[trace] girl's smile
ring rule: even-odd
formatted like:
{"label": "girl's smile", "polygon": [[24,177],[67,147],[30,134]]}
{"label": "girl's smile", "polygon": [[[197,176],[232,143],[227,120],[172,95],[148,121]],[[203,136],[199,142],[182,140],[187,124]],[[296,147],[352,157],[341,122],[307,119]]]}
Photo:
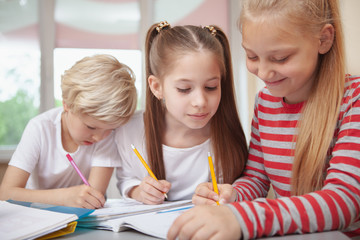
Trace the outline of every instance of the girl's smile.
{"label": "girl's smile", "polygon": [[210,113],[199,113],[195,114],[189,114],[189,116],[195,120],[201,120],[206,119],[209,114]]}
{"label": "girl's smile", "polygon": [[308,98],[313,85],[319,53],[319,46],[317,38],[299,34],[298,30],[290,33],[285,29],[292,29],[293,26],[283,19],[279,19],[277,26],[266,22],[259,22],[256,20],[247,20],[243,28],[243,46],[246,52],[247,58],[246,62],[248,70],[264,81],[271,94],[277,97],[284,97],[287,103],[296,103],[304,101]]}
{"label": "girl's smile", "polygon": [[267,81],[263,80],[266,85],[269,89],[273,87],[276,87],[280,85],[285,81],[286,81],[286,78],[283,78],[283,79],[272,81]]}

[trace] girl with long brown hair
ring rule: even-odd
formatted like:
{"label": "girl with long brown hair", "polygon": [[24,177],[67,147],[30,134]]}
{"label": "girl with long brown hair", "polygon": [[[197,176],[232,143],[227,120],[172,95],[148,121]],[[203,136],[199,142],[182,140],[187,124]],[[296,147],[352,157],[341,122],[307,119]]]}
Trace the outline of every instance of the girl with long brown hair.
{"label": "girl with long brown hair", "polygon": [[[197,185],[201,183],[210,181],[210,176],[207,155],[210,151],[213,157],[218,182],[230,184],[241,175],[247,156],[247,144],[237,111],[235,100],[231,58],[228,40],[223,31],[217,26],[210,26],[204,27],[188,25],[171,27],[167,22],[161,22],[150,27],[147,34],[145,59],[147,84],[146,89],[146,105],[145,112],[141,111],[135,114],[128,124],[118,129],[116,139],[123,166],[117,171],[118,186],[122,195],[133,198],[147,204],[157,204],[163,202],[165,192],[170,200],[191,199]],[[139,160],[130,147],[132,143],[143,156],[159,181],[149,176]]]}

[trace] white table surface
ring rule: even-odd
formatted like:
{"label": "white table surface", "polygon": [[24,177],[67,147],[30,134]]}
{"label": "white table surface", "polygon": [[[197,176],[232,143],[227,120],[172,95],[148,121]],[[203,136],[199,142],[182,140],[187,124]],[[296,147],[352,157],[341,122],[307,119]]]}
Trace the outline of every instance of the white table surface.
{"label": "white table surface", "polygon": [[[141,233],[132,230],[120,232],[115,232],[103,230],[97,230],[82,228],[77,228],[74,233],[57,238],[60,239],[78,239],[91,240],[106,239],[106,240],[110,239],[135,240],[158,239]],[[332,231],[330,232],[326,232],[309,234],[299,235],[290,235],[274,237],[264,238],[259,239],[266,240],[346,240],[351,239],[342,233],[338,231]]]}

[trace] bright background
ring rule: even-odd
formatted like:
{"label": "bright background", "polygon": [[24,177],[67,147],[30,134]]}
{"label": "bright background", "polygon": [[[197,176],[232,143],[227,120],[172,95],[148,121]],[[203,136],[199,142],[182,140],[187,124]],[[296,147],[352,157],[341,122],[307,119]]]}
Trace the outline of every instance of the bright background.
{"label": "bright background", "polygon": [[[232,51],[238,109],[243,126],[249,139],[251,118],[255,94],[263,86],[262,82],[251,75],[246,70],[244,53],[240,46],[241,37],[236,25],[239,12],[240,0],[79,0],[0,0],[0,180],[25,126],[29,119],[42,112],[55,106],[61,106],[61,99],[60,78],[62,73],[76,62],[85,56],[101,53],[107,53],[113,55],[134,70],[137,78],[136,85],[139,97],[139,103],[138,108],[143,108],[144,102],[143,52],[145,35],[148,28],[153,23],[166,20],[172,25],[194,24],[203,26],[213,24],[220,26],[228,35]],[[345,34],[348,68],[348,72],[354,74],[360,74],[360,29],[359,0],[340,0]]]}

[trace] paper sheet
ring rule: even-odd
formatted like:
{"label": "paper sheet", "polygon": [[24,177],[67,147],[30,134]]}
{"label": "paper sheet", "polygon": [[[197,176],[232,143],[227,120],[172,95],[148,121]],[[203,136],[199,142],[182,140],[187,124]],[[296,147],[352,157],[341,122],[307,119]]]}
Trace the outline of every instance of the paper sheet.
{"label": "paper sheet", "polygon": [[193,207],[193,204],[182,207],[178,207],[172,208],[165,210],[156,212],[148,213],[121,218],[109,220],[104,222],[104,226],[107,225],[107,230],[111,230],[115,232],[123,231],[129,228],[136,230],[142,233],[150,235],[156,237],[165,239],[168,231],[172,224],[178,216],[187,210]]}
{"label": "paper sheet", "polygon": [[83,226],[87,223],[111,219],[116,218],[123,217],[151,212],[158,211],[175,207],[179,207],[191,204],[191,200],[185,200],[170,202],[172,201],[165,201],[164,203],[157,205],[147,205],[132,199],[126,198],[120,199],[108,199],[105,204],[104,208],[98,209],[88,216],[79,220],[79,226]]}
{"label": "paper sheet", "polygon": [[32,208],[10,203],[5,201],[0,201],[0,239],[20,239],[38,237],[55,231],[66,227],[68,223],[73,221],[77,219],[77,215],[73,214],[67,214],[49,211],[40,209]]}

